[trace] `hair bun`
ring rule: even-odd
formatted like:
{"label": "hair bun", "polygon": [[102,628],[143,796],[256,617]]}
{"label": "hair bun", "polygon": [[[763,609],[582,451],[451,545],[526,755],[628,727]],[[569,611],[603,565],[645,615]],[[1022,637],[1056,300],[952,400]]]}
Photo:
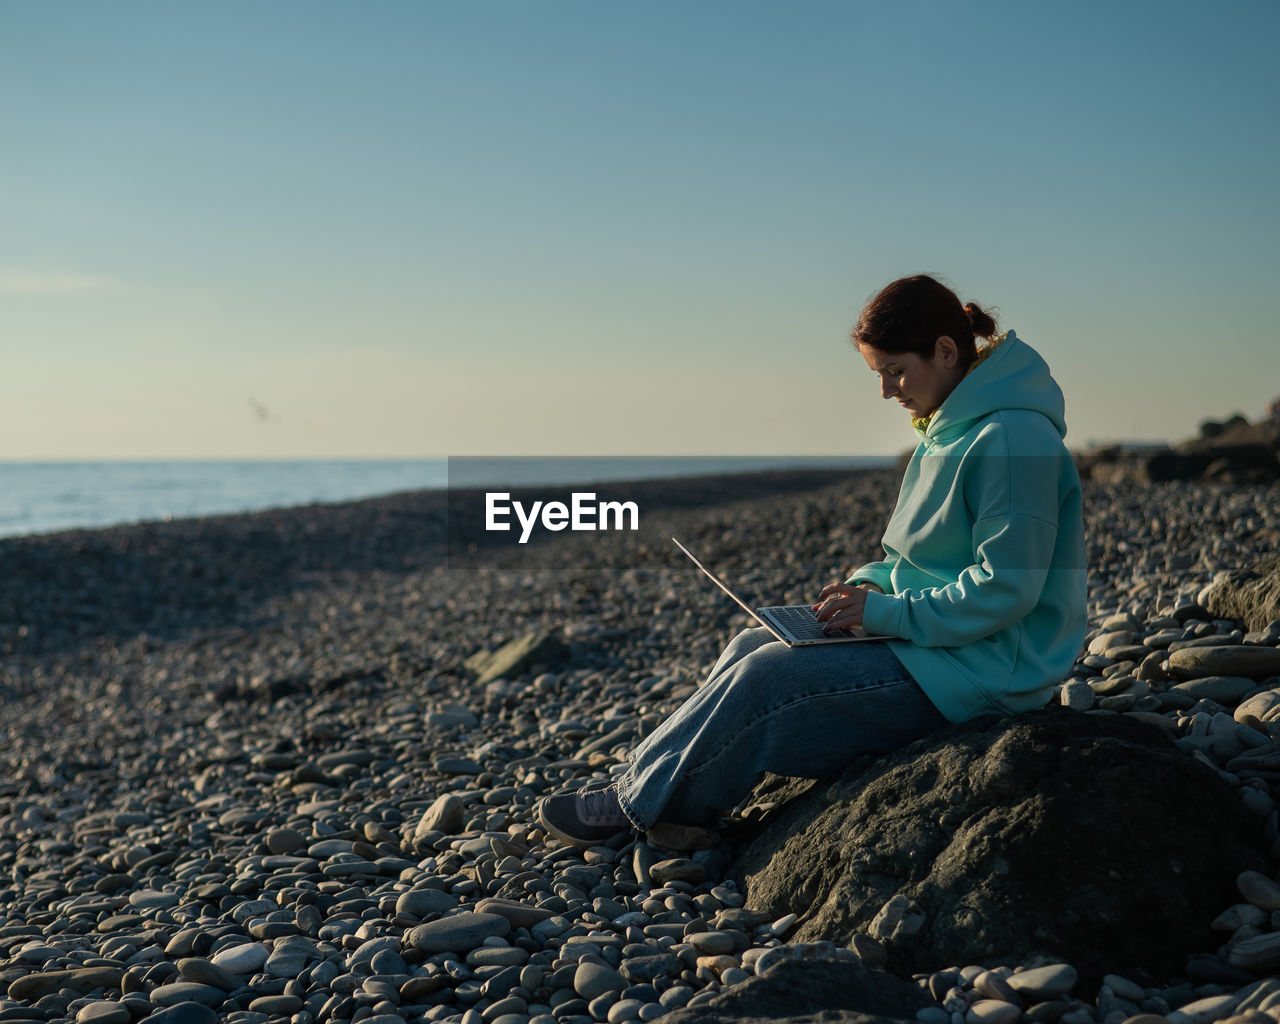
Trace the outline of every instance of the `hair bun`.
{"label": "hair bun", "polygon": [[996,324],[992,317],[974,302],[964,303],[963,310],[970,323],[973,333],[975,337],[992,338],[996,332]]}

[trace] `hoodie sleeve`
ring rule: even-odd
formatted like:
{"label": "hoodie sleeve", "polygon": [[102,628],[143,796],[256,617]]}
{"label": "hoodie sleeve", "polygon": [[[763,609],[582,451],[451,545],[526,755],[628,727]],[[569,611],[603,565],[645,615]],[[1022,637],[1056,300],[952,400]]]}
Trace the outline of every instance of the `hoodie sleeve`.
{"label": "hoodie sleeve", "polygon": [[881,592],[888,594],[892,593],[891,575],[892,569],[898,558],[897,554],[891,553],[887,559],[868,563],[858,568],[845,582],[849,585],[856,585],[860,583],[870,583],[878,587]]}
{"label": "hoodie sleeve", "polygon": [[959,569],[956,580],[943,586],[904,590],[898,594],[868,594],[862,623],[868,631],[902,638],[924,647],[959,646],[976,642],[1019,621],[1038,604],[1051,565],[1058,528],[1058,460],[1056,455],[1010,456],[1003,431],[958,470],[975,516],[969,531],[970,564]]}

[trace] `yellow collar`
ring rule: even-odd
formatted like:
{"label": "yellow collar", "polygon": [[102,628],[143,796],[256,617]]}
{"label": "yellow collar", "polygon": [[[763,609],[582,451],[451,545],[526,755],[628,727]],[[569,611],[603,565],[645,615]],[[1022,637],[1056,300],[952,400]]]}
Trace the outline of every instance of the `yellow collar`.
{"label": "yellow collar", "polygon": [[[998,348],[1002,345],[1008,336],[1007,332],[992,340],[989,344],[978,350],[976,358],[971,364],[966,372],[966,378]],[[932,418],[938,410],[934,411],[924,417],[913,417],[910,422],[916,430],[923,432],[927,430]]]}

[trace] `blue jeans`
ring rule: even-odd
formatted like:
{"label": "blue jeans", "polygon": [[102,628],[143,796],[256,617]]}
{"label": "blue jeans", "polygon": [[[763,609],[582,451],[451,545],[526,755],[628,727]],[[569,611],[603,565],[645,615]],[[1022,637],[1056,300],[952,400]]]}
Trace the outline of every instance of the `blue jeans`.
{"label": "blue jeans", "polygon": [[659,821],[703,825],[736,804],[748,793],[763,772],[812,778],[836,774],[858,755],[891,752],[948,724],[885,643],[873,642],[788,648],[761,626],[740,632],[728,645],[704,685],[631,753],[629,766],[617,784],[622,810],[642,832]]}

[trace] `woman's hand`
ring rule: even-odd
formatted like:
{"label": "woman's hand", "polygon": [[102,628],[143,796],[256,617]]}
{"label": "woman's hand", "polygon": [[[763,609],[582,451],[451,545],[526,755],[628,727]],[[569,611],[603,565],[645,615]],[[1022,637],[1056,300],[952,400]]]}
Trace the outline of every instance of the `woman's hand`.
{"label": "woman's hand", "polygon": [[873,584],[867,583],[852,585],[844,583],[834,583],[826,586],[819,595],[819,602],[811,606],[817,618],[825,623],[824,632],[830,633],[844,630],[861,628],[867,590],[882,591]]}

